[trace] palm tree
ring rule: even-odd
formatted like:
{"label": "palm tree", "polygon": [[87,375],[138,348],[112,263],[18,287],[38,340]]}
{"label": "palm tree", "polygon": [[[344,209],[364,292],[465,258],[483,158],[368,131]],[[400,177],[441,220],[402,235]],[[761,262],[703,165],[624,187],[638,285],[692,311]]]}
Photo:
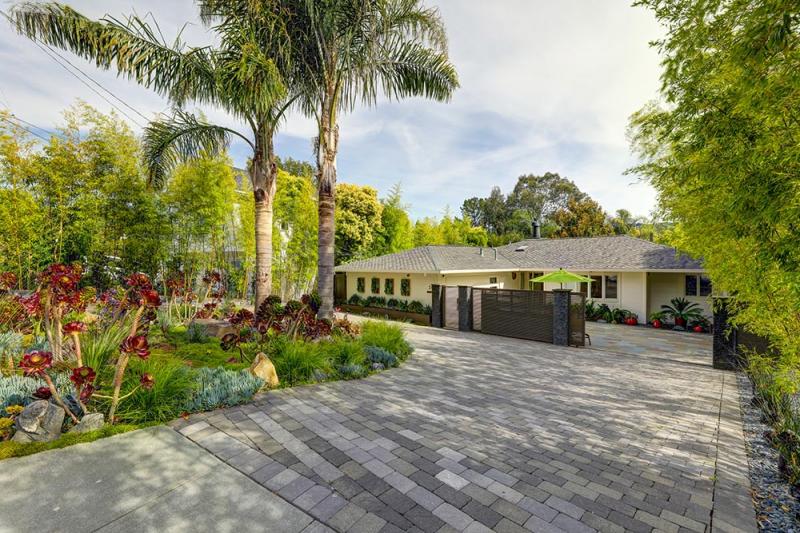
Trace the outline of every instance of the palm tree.
{"label": "palm tree", "polygon": [[319,313],[320,318],[329,318],[333,312],[334,221],[336,169],[339,135],[338,117],[340,113],[352,111],[357,104],[374,105],[380,93],[390,98],[422,96],[439,101],[447,101],[458,86],[457,74],[447,55],[446,35],[437,9],[423,7],[421,0],[289,0],[294,10],[292,29],[295,77],[302,85],[300,105],[304,112],[316,119],[319,134],[316,140],[319,224],[318,261],[318,290],[322,301]]}
{"label": "palm tree", "polygon": [[[226,150],[233,135],[241,139],[252,149],[249,172],[254,194],[256,247],[256,307],[270,294],[271,286],[273,200],[276,187],[276,169],[273,138],[286,111],[293,102],[284,77],[291,57],[287,49],[286,17],[278,1],[222,0],[198,0],[201,19],[220,39],[217,47],[187,47],[180,41],[180,34],[171,45],[163,39],[157,26],[153,27],[134,15],[122,21],[107,16],[97,21],[89,19],[67,6],[56,3],[20,3],[12,9],[10,17],[18,32],[45,44],[71,51],[84,58],[93,60],[100,69],[115,69],[122,75],[156,91],[170,100],[175,107],[171,116],[161,117],[149,124],[144,133],[144,155],[152,184],[161,187],[172,168],[182,161],[202,155],[215,155]],[[219,107],[250,127],[250,136],[229,128],[212,124],[182,109],[189,102]]]}

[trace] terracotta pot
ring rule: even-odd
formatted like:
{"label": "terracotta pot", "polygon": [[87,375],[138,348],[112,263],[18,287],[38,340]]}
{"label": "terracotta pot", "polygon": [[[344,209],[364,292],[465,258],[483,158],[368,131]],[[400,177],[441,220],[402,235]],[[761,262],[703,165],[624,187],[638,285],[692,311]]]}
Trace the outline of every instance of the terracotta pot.
{"label": "terracotta pot", "polygon": [[675,317],[675,325],[678,326],[685,327],[686,325],[686,320],[682,317]]}
{"label": "terracotta pot", "polygon": [[703,326],[698,325],[693,328],[693,330],[696,332],[700,333],[704,332],[704,330]]}
{"label": "terracotta pot", "polygon": [[652,321],[652,327],[658,329],[662,327],[662,324],[660,320],[657,319]]}

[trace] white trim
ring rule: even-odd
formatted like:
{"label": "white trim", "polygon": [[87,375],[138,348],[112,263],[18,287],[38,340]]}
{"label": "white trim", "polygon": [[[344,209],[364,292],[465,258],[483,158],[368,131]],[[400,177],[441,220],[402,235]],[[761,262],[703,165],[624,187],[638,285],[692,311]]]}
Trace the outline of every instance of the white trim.
{"label": "white trim", "polygon": [[[417,274],[446,275],[451,274],[481,273],[500,272],[521,272],[534,271],[547,273],[557,271],[559,268],[549,267],[520,267],[516,268],[512,268],[453,270],[448,270],[430,271],[383,269],[359,270],[342,270],[334,269],[338,273],[371,273],[375,272],[382,273]],[[703,269],[629,269],[612,267],[598,268],[566,268],[565,270],[576,273],[597,272],[622,272],[673,273],[704,274],[708,273]]]}

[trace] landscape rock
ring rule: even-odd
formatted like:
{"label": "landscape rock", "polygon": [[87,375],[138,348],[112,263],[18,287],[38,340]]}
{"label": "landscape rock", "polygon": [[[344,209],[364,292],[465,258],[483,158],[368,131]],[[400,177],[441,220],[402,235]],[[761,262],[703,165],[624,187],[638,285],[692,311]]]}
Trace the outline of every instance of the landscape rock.
{"label": "landscape rock", "polygon": [[255,357],[249,369],[252,374],[264,380],[267,386],[271,388],[277,387],[280,383],[273,362],[263,353],[258,353]]}
{"label": "landscape rock", "polygon": [[46,400],[38,400],[29,404],[15,420],[16,432],[11,440],[18,442],[44,442],[54,440],[60,437],[65,413],[62,408]]}
{"label": "landscape rock", "polygon": [[235,327],[225,320],[211,319],[195,319],[191,322],[204,326],[206,334],[209,336],[217,338],[221,338],[228,333],[234,333],[237,331]]}
{"label": "landscape rock", "polygon": [[88,413],[79,421],[80,422],[68,431],[71,433],[84,433],[102,428],[104,424],[104,415],[101,413]]}

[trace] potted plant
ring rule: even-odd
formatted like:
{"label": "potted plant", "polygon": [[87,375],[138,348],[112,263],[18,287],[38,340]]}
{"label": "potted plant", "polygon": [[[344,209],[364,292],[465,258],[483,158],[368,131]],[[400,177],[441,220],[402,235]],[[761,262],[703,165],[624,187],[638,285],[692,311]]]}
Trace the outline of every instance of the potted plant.
{"label": "potted plant", "polygon": [[659,312],[655,312],[650,315],[649,320],[652,327],[658,329],[662,328],[663,324],[663,321],[665,317],[665,313],[660,311]]}
{"label": "potted plant", "polygon": [[691,330],[698,333],[708,332],[710,328],[710,322],[705,316],[701,316],[693,320],[690,324]]}
{"label": "potted plant", "polygon": [[676,328],[684,329],[690,320],[695,320],[702,317],[701,308],[697,303],[691,302],[682,297],[670,299],[670,304],[665,304],[661,306],[666,315],[672,317]]}
{"label": "potted plant", "polygon": [[634,313],[630,312],[625,320],[625,324],[627,325],[634,326],[638,325],[638,316]]}

